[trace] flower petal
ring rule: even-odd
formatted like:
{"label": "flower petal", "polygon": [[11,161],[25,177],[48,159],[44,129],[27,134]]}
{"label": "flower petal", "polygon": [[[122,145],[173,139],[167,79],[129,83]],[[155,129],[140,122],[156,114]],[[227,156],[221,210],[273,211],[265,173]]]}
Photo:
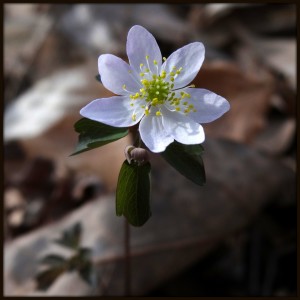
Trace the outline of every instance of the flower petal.
{"label": "flower petal", "polygon": [[198,123],[208,123],[214,121],[220,117],[230,109],[230,105],[228,101],[224,98],[210,91],[205,89],[192,88],[188,88],[184,90],[192,96],[188,101],[189,103],[194,105],[196,112],[190,112],[188,116],[192,119]]}
{"label": "flower petal", "polygon": [[167,74],[173,71],[173,67],[176,67],[176,69],[182,68],[181,73],[175,77],[174,85],[174,89],[184,87],[192,81],[195,77],[199,71],[200,67],[201,67],[204,60],[205,52],[204,45],[199,42],[195,42],[187,45],[183,47],[172,53],[164,63],[162,67],[167,73]]}
{"label": "flower petal", "polygon": [[170,111],[166,108],[162,108],[163,124],[166,131],[177,141],[183,144],[197,144],[201,143],[205,140],[205,136],[204,131],[202,126],[180,112],[174,111]]}
{"label": "flower petal", "polygon": [[161,116],[157,116],[153,114],[148,115],[150,116],[145,116],[142,120],[139,126],[139,129],[141,137],[146,146],[148,147],[150,151],[157,153],[159,152],[163,152],[169,144],[173,142],[174,140],[166,131],[164,128],[162,121],[162,117]]}
{"label": "flower petal", "polygon": [[[144,114],[144,110],[138,105],[130,106],[130,98],[125,96],[112,96],[114,97],[97,99],[91,102],[80,110],[80,113],[83,117],[109,125],[117,127],[128,127],[132,126],[136,124],[140,121]],[[135,117],[132,116],[135,115]]]}
{"label": "flower petal", "polygon": [[[156,74],[160,69],[162,61],[161,53],[158,45],[155,39],[152,34],[147,31],[146,29],[139,25],[135,25],[129,30],[127,40],[126,49],[130,64],[137,74],[141,72],[140,68],[140,64],[143,64],[145,67],[150,69],[152,73]],[[148,63],[149,61],[149,67],[145,56],[149,56]],[[155,59],[157,63],[157,66],[154,65],[153,62]]]}
{"label": "flower petal", "polygon": [[133,93],[138,92],[141,85],[138,80],[134,79],[134,73],[128,73],[132,71],[129,65],[119,57],[109,54],[104,54],[99,57],[98,61],[98,65],[99,73],[101,77],[101,80],[104,86],[109,90],[118,95],[125,95],[129,93],[123,89],[123,85],[125,85],[127,90]]}

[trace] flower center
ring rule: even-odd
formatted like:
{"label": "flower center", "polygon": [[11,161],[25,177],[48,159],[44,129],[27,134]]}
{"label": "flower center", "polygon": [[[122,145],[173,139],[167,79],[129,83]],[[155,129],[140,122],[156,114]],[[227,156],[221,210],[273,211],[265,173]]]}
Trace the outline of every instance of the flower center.
{"label": "flower center", "polygon": [[169,82],[164,81],[164,79],[160,76],[153,74],[151,79],[142,79],[141,82],[144,88],[140,89],[141,95],[149,104],[155,106],[159,104],[163,104],[168,98],[168,96],[171,90],[171,86]]}
{"label": "flower center", "polygon": [[[192,111],[196,111],[193,105],[188,103],[186,98],[190,98],[190,94],[187,93],[182,90],[177,90],[177,94],[173,90],[174,86],[174,82],[179,75],[182,71],[182,67],[178,68],[174,66],[171,72],[167,73],[164,69],[159,73],[157,62],[156,60],[153,60],[151,67],[153,68],[151,70],[149,62],[149,57],[147,54],[146,59],[146,67],[142,62],[140,65],[140,80],[142,87],[139,91],[135,93],[129,92],[131,101],[130,105],[135,107],[135,100],[141,99],[147,102],[141,106],[144,110],[146,116],[148,116],[150,112],[150,108],[158,106],[158,110],[156,112],[156,116],[161,116],[161,112],[159,107],[164,104],[167,105],[177,111],[182,111],[186,114]],[[136,117],[135,113],[133,113],[132,118],[135,122]],[[123,89],[127,92],[125,84],[123,85]],[[157,69],[154,74],[153,70]],[[164,61],[167,59],[163,57]],[[193,85],[188,87],[194,87]]]}

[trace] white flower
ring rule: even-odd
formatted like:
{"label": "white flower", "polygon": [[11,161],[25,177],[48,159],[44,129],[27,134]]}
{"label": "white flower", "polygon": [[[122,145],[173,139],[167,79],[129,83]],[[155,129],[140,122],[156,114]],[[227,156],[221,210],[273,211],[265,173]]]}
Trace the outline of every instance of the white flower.
{"label": "white flower", "polygon": [[163,152],[167,146],[175,140],[184,144],[195,144],[202,143],[205,138],[203,127],[198,123],[207,123],[215,120],[229,110],[230,106],[226,99],[210,91],[187,86],[196,76],[204,60],[204,47],[202,43],[198,42],[191,43],[179,49],[166,58],[162,58],[160,50],[154,37],[143,27],[136,25],[131,28],[128,34],[126,47],[129,60],[129,64],[114,55],[108,54],[101,55],[98,60],[99,71],[103,85],[109,90],[118,95],[108,98],[96,99],[80,110],[80,114],[87,118],[117,127],[130,127],[140,122],[139,127],[140,137],[151,152]]}

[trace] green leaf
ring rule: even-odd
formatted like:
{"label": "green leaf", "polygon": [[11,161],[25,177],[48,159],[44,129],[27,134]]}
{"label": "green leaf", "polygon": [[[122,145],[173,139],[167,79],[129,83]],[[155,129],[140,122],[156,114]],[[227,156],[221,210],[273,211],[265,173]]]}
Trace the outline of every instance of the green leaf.
{"label": "green leaf", "polygon": [[89,262],[91,255],[91,250],[87,248],[79,248],[76,254],[69,259],[68,264],[68,269],[70,270],[79,269],[88,262]]}
{"label": "green leaf", "polygon": [[79,270],[79,274],[82,279],[86,282],[91,285],[93,284],[93,276],[95,271],[93,266],[91,262],[86,262]]}
{"label": "green leaf", "polygon": [[97,122],[86,118],[82,118],[74,124],[75,131],[79,133],[79,140],[74,152],[70,156],[76,155],[81,153],[104,145],[122,138],[128,134],[128,128],[120,128],[114,127]]}
{"label": "green leaf", "polygon": [[38,284],[37,285],[37,289],[40,290],[44,290],[48,289],[57,278],[65,271],[65,267],[63,266],[59,266],[61,267],[54,267],[50,269],[48,269],[37,274],[36,278],[35,278]]}
{"label": "green leaf", "polygon": [[63,232],[62,237],[59,239],[54,241],[57,243],[61,245],[69,248],[74,249],[78,248],[79,246],[81,235],[81,224],[79,223],[77,223],[69,229]]}
{"label": "green leaf", "polygon": [[92,250],[89,248],[83,247],[79,249],[79,256],[81,259],[82,260],[89,260],[92,254]]}
{"label": "green leaf", "polygon": [[150,206],[150,175],[151,167],[150,162],[140,166],[136,163],[133,162],[130,164],[125,160],[121,168],[119,175],[116,194],[116,212],[117,216],[125,216],[130,224],[134,226],[142,226],[149,219],[151,215]]}
{"label": "green leaf", "polygon": [[98,82],[102,83],[101,77],[98,73],[95,77],[97,81],[100,81]]}
{"label": "green leaf", "polygon": [[195,183],[199,185],[204,185],[206,179],[204,165],[202,158],[202,154],[204,150],[201,144],[193,145],[186,145],[179,143],[175,141],[167,147],[165,151],[161,153],[162,157],[181,174]]}
{"label": "green leaf", "polygon": [[71,257],[68,261],[67,265],[68,271],[70,271],[77,270],[82,279],[88,283],[88,284],[92,284],[94,268],[91,261],[91,253],[92,253],[91,249],[87,248],[79,248],[77,254]]}
{"label": "green leaf", "polygon": [[66,261],[67,260],[63,257],[58,255],[52,254],[51,254],[42,258],[40,261],[41,264],[49,265],[53,267],[54,266],[60,266],[65,265]]}

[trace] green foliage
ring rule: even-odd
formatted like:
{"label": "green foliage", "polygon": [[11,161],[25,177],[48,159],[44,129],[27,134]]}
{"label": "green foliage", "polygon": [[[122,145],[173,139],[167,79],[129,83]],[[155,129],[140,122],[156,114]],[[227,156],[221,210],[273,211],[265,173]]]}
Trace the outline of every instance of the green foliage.
{"label": "green foliage", "polygon": [[68,261],[68,271],[70,271],[77,270],[82,279],[88,283],[88,284],[92,284],[93,266],[90,260],[91,254],[91,250],[87,248],[79,248],[76,254],[77,255],[72,256]]}
{"label": "green foliage", "polygon": [[38,286],[38,290],[45,290],[49,288],[52,284],[62,273],[77,270],[82,279],[88,283],[88,284],[92,284],[93,275],[95,271],[93,265],[91,261],[91,250],[87,248],[80,247],[81,232],[82,232],[80,223],[77,223],[69,229],[63,232],[61,238],[55,241],[57,243],[70,249],[72,249],[76,252],[70,258],[66,258],[59,255],[54,254],[50,254],[44,257],[40,260],[40,264],[48,266],[47,269],[42,271],[37,274],[36,279]]}
{"label": "green foliage", "polygon": [[58,277],[66,270],[64,265],[60,265],[62,266],[55,266],[41,272],[36,276],[37,285],[37,289],[40,290],[47,290]]}
{"label": "green foliage", "polygon": [[74,153],[71,154],[71,156],[79,154],[83,152],[91,150],[102,146],[115,141],[127,135],[129,130],[126,128],[119,128],[106,125],[96,121],[91,120],[86,118],[82,118],[74,124],[75,131],[79,133],[79,140],[75,149]]}
{"label": "green foliage", "polygon": [[137,163],[133,162],[130,164],[125,160],[121,168],[119,175],[116,194],[116,212],[117,216],[125,216],[130,224],[134,226],[142,226],[149,219],[151,215],[150,204],[150,176],[151,166],[149,162],[143,165],[138,165]]}
{"label": "green foliage", "polygon": [[161,154],[164,159],[179,172],[184,176],[199,185],[204,185],[205,181],[206,181],[205,172],[204,166],[202,158],[202,154],[204,150],[201,144],[193,145],[186,145],[179,143],[175,141],[167,147],[167,149]]}
{"label": "green foliage", "polygon": [[66,263],[66,259],[63,257],[58,255],[52,254],[50,254],[41,259],[40,262],[42,264],[53,266],[58,266],[62,265]]}
{"label": "green foliage", "polygon": [[94,271],[94,269],[92,263],[90,259],[91,255],[91,250],[87,248],[80,248],[78,252],[70,261],[70,269],[73,269],[78,270],[79,274],[83,280],[87,282],[88,284],[92,285],[93,278],[92,278]]}
{"label": "green foliage", "polygon": [[98,73],[95,77],[95,79],[101,83],[102,83],[101,77]]}
{"label": "green foliage", "polygon": [[62,233],[62,237],[59,239],[55,240],[55,242],[61,245],[69,248],[74,249],[78,248],[80,242],[81,234],[81,227],[80,223],[76,223],[76,224],[67,230],[66,230]]}

